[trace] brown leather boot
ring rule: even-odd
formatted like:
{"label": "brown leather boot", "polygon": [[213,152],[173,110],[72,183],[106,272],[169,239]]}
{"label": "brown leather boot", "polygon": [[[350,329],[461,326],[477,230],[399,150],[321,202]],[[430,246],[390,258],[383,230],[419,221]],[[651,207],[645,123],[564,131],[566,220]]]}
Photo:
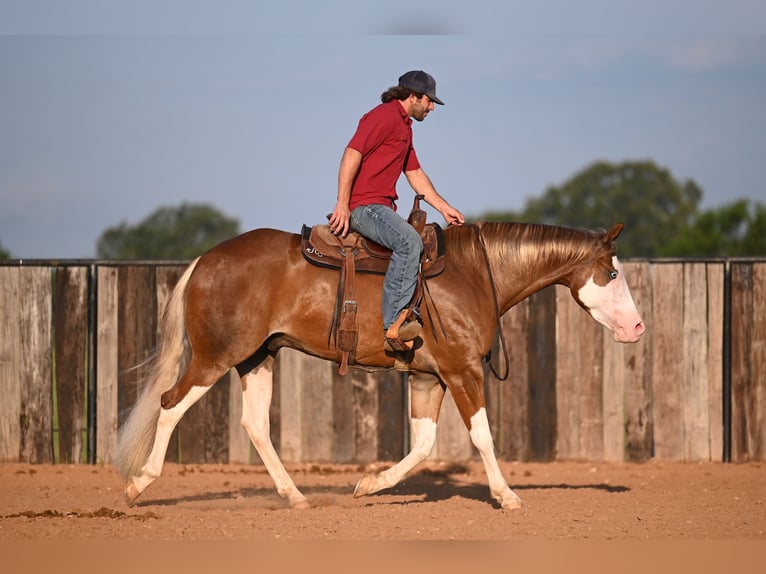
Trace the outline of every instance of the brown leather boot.
{"label": "brown leather boot", "polygon": [[393,326],[389,328],[385,335],[384,347],[386,351],[406,351],[412,348],[412,341],[418,337],[422,329],[420,323],[416,321],[405,321],[399,328],[397,333]]}

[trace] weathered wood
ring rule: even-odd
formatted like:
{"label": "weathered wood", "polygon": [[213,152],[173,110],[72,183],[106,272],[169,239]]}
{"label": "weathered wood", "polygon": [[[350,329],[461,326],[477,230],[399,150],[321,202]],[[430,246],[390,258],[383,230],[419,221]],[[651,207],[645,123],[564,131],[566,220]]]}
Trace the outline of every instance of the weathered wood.
{"label": "weathered wood", "polygon": [[628,374],[625,368],[625,346],[614,342],[609,336],[604,336],[603,341],[603,353],[604,357],[603,368],[603,434],[602,438],[603,446],[602,459],[608,461],[621,461],[625,460],[626,444],[626,391]]}
{"label": "weathered wood", "polygon": [[707,293],[708,297],[707,310],[708,319],[707,323],[708,335],[708,398],[709,446],[710,460],[719,462],[723,460],[723,347],[724,335],[723,331],[724,319],[724,263],[709,263],[707,267]]}
{"label": "weathered wood", "polygon": [[749,419],[751,423],[750,428],[751,458],[760,461],[766,460],[766,263],[753,263],[753,306],[756,311],[753,317],[751,348],[752,377],[754,388],[750,403],[750,410]]}
{"label": "weathered wood", "polygon": [[732,287],[732,397],[732,461],[743,462],[766,459],[766,319],[763,310],[766,303],[766,264],[740,263],[731,265]]}
{"label": "weathered wood", "polygon": [[302,387],[303,415],[302,451],[309,461],[328,462],[332,460],[333,438],[333,380],[332,371],[334,364],[328,361],[307,355],[304,359],[300,383]]}
{"label": "weathered wood", "polygon": [[341,376],[336,365],[330,369],[332,381],[332,416],[333,432],[332,459],[336,462],[351,462],[355,460],[355,447],[352,393],[352,375]]}
{"label": "weathered wood", "polygon": [[377,461],[378,453],[378,430],[379,396],[375,374],[364,371],[352,370],[347,376],[351,376],[352,391],[353,395],[352,408],[354,424],[355,458],[360,462]]}
{"label": "weathered wood", "polygon": [[683,281],[684,285],[683,302],[683,361],[685,366],[683,380],[682,406],[684,430],[684,460],[710,460],[709,443],[708,378],[707,345],[708,341],[707,316],[707,298],[706,265],[702,263],[688,263],[684,265]]}
{"label": "weathered wood", "polygon": [[603,328],[585,314],[572,298],[567,287],[556,286],[556,388],[557,432],[556,452],[559,459],[598,460],[603,459],[603,402],[602,391],[603,347]]}
{"label": "weathered wood", "polygon": [[[118,271],[118,326],[119,330],[118,361],[119,378],[118,383],[118,405],[121,422],[135,403],[140,391],[140,385],[148,372],[146,361],[152,357],[155,349],[157,326],[156,278],[154,266],[121,266]],[[175,460],[169,448],[169,460]]]}
{"label": "weathered wood", "polygon": [[280,442],[275,445],[283,462],[299,462],[303,460],[303,451],[302,434],[304,401],[302,399],[303,383],[302,385],[304,354],[289,348],[283,348],[278,353],[274,376],[275,382],[278,382],[280,395],[279,423],[280,435]]}
{"label": "weathered wood", "polygon": [[496,447],[498,458],[505,460],[527,460],[529,455],[528,432],[528,404],[529,374],[527,335],[530,302],[526,299],[508,311],[501,319],[501,323],[509,355],[509,364],[505,365],[505,357],[498,341],[493,349],[492,357],[497,373],[502,376],[508,373],[506,380],[500,382],[487,369],[486,378],[486,393],[488,416]]}
{"label": "weathered wood", "polygon": [[52,346],[52,289],[50,268],[44,267],[20,268],[19,291],[22,311],[20,317],[21,368],[21,397],[22,411],[21,416],[20,459],[25,462],[36,463],[51,463],[54,458],[54,446],[52,434],[53,405]]}
{"label": "weathered wood", "polygon": [[61,462],[68,463],[86,462],[87,445],[83,443],[85,430],[87,381],[86,372],[88,317],[88,269],[84,267],[60,267],[55,270],[55,298],[53,324],[54,324],[56,393],[59,434],[59,458]]}
{"label": "weathered wood", "polygon": [[21,390],[21,374],[22,354],[27,350],[22,348],[20,336],[20,318],[22,311],[19,288],[20,273],[16,267],[0,267],[0,414],[0,462],[18,462],[20,458],[21,427],[20,423],[22,415]]}
{"label": "weathered wood", "polygon": [[469,460],[477,453],[472,444],[469,433],[454,402],[451,392],[447,391],[442,405],[437,427],[437,438],[435,446],[430,456],[431,459],[448,462],[461,462]]}
{"label": "weathered wood", "polygon": [[228,463],[228,437],[229,421],[228,417],[229,403],[228,373],[214,384],[204,397],[191,407],[179,424],[176,430],[179,443],[179,462],[186,463]]}
{"label": "weathered wood", "polygon": [[97,331],[95,335],[97,354],[96,361],[97,383],[97,435],[97,460],[102,463],[111,463],[118,433],[118,380],[119,376],[118,355],[119,332],[118,321],[118,270],[114,267],[99,266],[97,273]]}
{"label": "weathered wood", "polygon": [[652,307],[653,326],[652,347],[652,387],[654,423],[654,451],[657,458],[665,460],[683,460],[684,453],[683,381],[685,377],[683,319],[683,264],[678,263],[656,264],[653,270],[652,290],[653,294]]}
{"label": "weathered wood", "polygon": [[[653,431],[651,349],[654,323],[652,311],[651,266],[646,262],[641,263],[626,263],[624,271],[635,302],[641,314],[647,329],[639,342],[632,344],[618,345],[623,363],[616,363],[616,367],[622,380],[623,396],[623,416],[624,432],[620,433],[616,427],[605,430],[605,442],[608,433],[614,432],[624,436],[623,460],[634,462],[643,462],[652,458]],[[620,460],[618,453],[614,451],[608,460]],[[615,345],[610,346],[615,351]]]}
{"label": "weathered wood", "polygon": [[231,369],[228,374],[229,402],[228,459],[230,463],[234,463],[247,464],[252,460],[254,447],[248,435],[241,423],[243,408],[242,385],[236,369]]}
{"label": "weathered wood", "polygon": [[529,388],[528,411],[529,461],[553,461],[556,455],[557,421],[556,403],[556,367],[557,363],[556,334],[556,292],[552,286],[532,295],[530,299],[528,344]]}
{"label": "weathered wood", "polygon": [[404,427],[408,422],[406,418],[404,394],[409,388],[406,382],[406,376],[395,370],[376,372],[378,400],[377,425],[378,429],[377,438],[378,447],[375,459],[367,459],[362,462],[371,462],[375,460],[398,461],[406,454],[404,442]]}
{"label": "weathered wood", "polygon": [[733,462],[747,462],[752,460],[752,454],[750,430],[749,406],[754,390],[752,366],[750,359],[750,350],[752,346],[754,313],[753,302],[753,271],[752,264],[746,263],[731,264],[731,426],[731,458]]}

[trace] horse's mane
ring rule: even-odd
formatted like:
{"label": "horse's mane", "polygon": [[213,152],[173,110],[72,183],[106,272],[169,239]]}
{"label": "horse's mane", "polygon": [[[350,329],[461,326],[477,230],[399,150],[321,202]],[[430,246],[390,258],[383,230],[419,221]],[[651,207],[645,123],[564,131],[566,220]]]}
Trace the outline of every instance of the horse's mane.
{"label": "horse's mane", "polygon": [[560,261],[579,261],[591,253],[602,236],[602,232],[532,223],[512,222],[481,222],[475,225],[470,225],[454,228],[454,232],[448,234],[450,243],[449,248],[452,254],[460,253],[474,261],[483,256],[479,234],[484,237],[484,242],[490,259],[502,263],[512,263],[516,266],[528,266],[541,259],[551,262]]}

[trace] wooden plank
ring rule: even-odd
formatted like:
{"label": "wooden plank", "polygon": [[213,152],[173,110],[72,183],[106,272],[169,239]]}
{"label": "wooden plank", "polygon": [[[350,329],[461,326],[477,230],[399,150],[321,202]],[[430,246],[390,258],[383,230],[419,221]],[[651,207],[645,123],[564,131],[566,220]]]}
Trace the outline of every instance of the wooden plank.
{"label": "wooden plank", "polygon": [[176,429],[179,445],[179,462],[186,463],[228,463],[228,450],[229,442],[228,437],[229,421],[228,417],[229,403],[229,377],[228,372],[217,381],[207,393],[195,404],[189,409]]}
{"label": "wooden plank", "polygon": [[348,375],[351,379],[353,397],[352,408],[354,427],[355,459],[361,463],[372,462],[378,460],[378,436],[379,404],[378,382],[374,373],[358,370],[353,370]]}
{"label": "wooden plank", "polygon": [[446,462],[463,462],[471,459],[476,452],[471,441],[469,433],[460,415],[450,391],[448,390],[445,395],[441,408],[437,426],[436,443],[429,457],[430,460],[436,460]]}
{"label": "wooden plank", "polygon": [[556,298],[556,400],[557,422],[556,451],[558,459],[563,460],[579,459],[581,438],[580,434],[581,406],[579,391],[579,375],[582,367],[578,347],[579,325],[586,320],[569,303],[571,298],[566,288],[558,286],[555,288]]}
{"label": "wooden plank", "polygon": [[499,381],[487,370],[485,376],[488,417],[496,448],[498,458],[505,460],[528,460],[528,401],[529,373],[527,339],[527,319],[529,311],[529,300],[524,300],[508,311],[501,319],[501,323],[508,351],[509,365],[506,365],[500,345],[496,344],[492,354],[493,362],[499,375],[503,376],[508,371],[508,377],[503,381]]}
{"label": "wooden plank", "polygon": [[54,461],[54,443],[51,431],[53,416],[52,336],[51,329],[52,301],[51,269],[47,267],[20,268],[19,290],[21,311],[20,320],[20,340],[22,352],[21,365],[21,400],[22,406],[20,448],[20,457],[22,461],[32,463],[49,463]]}
{"label": "wooden plank", "polygon": [[302,455],[304,461],[321,462],[328,462],[332,460],[333,444],[334,435],[333,430],[333,378],[332,371],[334,363],[305,354],[301,356],[303,360],[301,382],[303,387],[302,398],[304,403],[303,412]]}
{"label": "wooden plank", "polygon": [[603,446],[603,460],[618,462],[624,461],[626,448],[626,405],[625,401],[627,381],[627,376],[625,365],[625,355],[628,351],[623,344],[616,343],[609,337],[603,337],[603,352],[604,356],[603,369],[603,434],[602,438]]}
{"label": "wooden plank", "polygon": [[276,447],[283,462],[302,462],[302,439],[303,411],[304,403],[302,399],[302,354],[292,349],[282,348],[277,355],[277,365],[275,369],[275,379],[278,383],[280,405],[278,418],[279,422],[280,441]]}
{"label": "wooden plank", "polygon": [[603,399],[602,395],[604,328],[589,317],[573,300],[567,287],[556,286],[557,317],[556,336],[556,363],[557,453],[558,459],[599,460],[603,458]]}
{"label": "wooden plank", "polygon": [[[121,422],[135,403],[144,379],[148,373],[146,362],[154,353],[157,328],[157,314],[155,290],[155,266],[121,266],[118,271],[118,323],[119,331],[118,354],[118,410]],[[167,460],[178,460],[169,448]]]}
{"label": "wooden plank", "polygon": [[[649,262],[625,263],[624,269],[634,300],[641,314],[647,329],[639,342],[621,346],[623,378],[624,453],[623,460],[634,462],[645,462],[653,456],[652,386],[651,353],[653,333],[652,296],[651,282],[652,272]],[[619,432],[616,428],[607,430],[605,426],[605,441],[607,432]],[[620,460],[616,452],[613,460]]]}
{"label": "wooden plank", "polygon": [[710,460],[718,462],[723,461],[723,370],[724,278],[724,263],[709,263],[707,267],[707,292],[708,302],[707,306],[708,352],[708,396],[709,446]]}
{"label": "wooden plank", "polygon": [[332,461],[337,462],[350,462],[354,460],[355,454],[355,447],[353,409],[352,375],[341,376],[338,372],[337,365],[333,364],[330,373],[332,380],[332,418],[333,430]]}
{"label": "wooden plank", "polygon": [[19,281],[21,272],[20,268],[0,266],[0,338],[0,414],[0,462],[18,462],[20,453],[21,431],[20,421],[22,413],[21,406],[21,373],[22,351],[20,336],[20,325],[22,309],[20,303]]}
{"label": "wooden plank", "polygon": [[55,298],[53,324],[54,324],[56,389],[59,435],[59,460],[64,463],[87,463],[87,446],[84,442],[84,432],[86,428],[86,399],[87,383],[86,372],[88,317],[88,269],[84,267],[57,267],[55,271]]}
{"label": "wooden plank", "polygon": [[710,461],[709,443],[708,376],[708,363],[707,294],[706,267],[704,263],[684,263],[683,284],[684,291],[683,298],[683,352],[685,368],[683,374],[682,408],[684,432],[684,446],[683,459],[689,461]]}
{"label": "wooden plank", "polygon": [[754,311],[753,304],[753,269],[750,263],[732,263],[730,268],[731,278],[731,456],[732,462],[747,462],[751,460],[751,454],[749,430],[749,404],[752,399],[753,387],[753,380],[750,359],[750,352],[752,341]]}
{"label": "wooden plank", "polygon": [[97,354],[96,361],[97,383],[97,425],[96,436],[97,460],[104,465],[112,462],[112,454],[116,444],[118,428],[118,379],[119,375],[118,358],[118,341],[119,337],[118,314],[118,272],[116,267],[99,266],[97,270],[97,331],[95,335]]}
{"label": "wooden plank", "polygon": [[683,306],[683,265],[675,263],[656,264],[653,269],[652,291],[653,295],[652,304],[653,329],[652,344],[652,394],[653,398],[654,454],[658,460],[682,460],[684,456],[684,429],[682,384],[686,367],[684,363]]}
{"label": "wooden plank", "polygon": [[753,306],[756,311],[753,317],[753,326],[751,344],[751,355],[753,390],[749,416],[750,425],[749,427],[751,460],[766,461],[766,263],[753,263]]}
{"label": "wooden plank", "polygon": [[231,369],[228,375],[229,400],[228,459],[229,463],[247,464],[251,462],[254,449],[251,441],[241,422],[243,410],[243,404],[242,385],[236,369]]}
{"label": "wooden plank", "polygon": [[405,424],[409,424],[409,416],[405,411],[407,405],[404,397],[408,390],[407,376],[395,370],[378,371],[373,374],[375,379],[378,393],[377,430],[377,460],[390,461],[400,461],[405,455],[404,434]]}
{"label": "wooden plank", "polygon": [[537,292],[530,299],[530,310],[528,320],[529,329],[527,343],[527,351],[529,372],[528,403],[528,425],[529,441],[528,460],[533,461],[553,461],[556,456],[557,427],[556,370],[557,363],[556,328],[556,288],[550,287]]}

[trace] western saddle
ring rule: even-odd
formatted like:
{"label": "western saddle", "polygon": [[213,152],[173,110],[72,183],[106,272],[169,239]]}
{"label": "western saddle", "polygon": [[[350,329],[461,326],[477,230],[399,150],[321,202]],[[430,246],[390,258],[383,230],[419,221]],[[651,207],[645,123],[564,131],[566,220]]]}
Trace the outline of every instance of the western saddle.
{"label": "western saddle", "polygon": [[[386,274],[393,251],[351,230],[345,237],[336,236],[326,224],[311,227],[304,225],[302,231],[302,253],[310,263],[327,268],[340,270],[340,274],[333,319],[328,338],[328,346],[333,341],[337,350],[340,375],[347,374],[349,364],[353,364],[358,335],[356,320],[357,304],[355,289],[355,273]],[[445,261],[441,227],[435,223],[426,223],[426,212],[420,208],[421,195],[417,195],[407,221],[419,232],[423,243],[423,250],[415,293],[409,305],[396,321],[396,330],[406,320],[420,320],[418,307],[423,297],[424,278],[436,276],[445,268]],[[412,341],[404,342],[397,338],[388,340],[396,351],[396,369],[408,370],[407,364],[411,359]]]}

